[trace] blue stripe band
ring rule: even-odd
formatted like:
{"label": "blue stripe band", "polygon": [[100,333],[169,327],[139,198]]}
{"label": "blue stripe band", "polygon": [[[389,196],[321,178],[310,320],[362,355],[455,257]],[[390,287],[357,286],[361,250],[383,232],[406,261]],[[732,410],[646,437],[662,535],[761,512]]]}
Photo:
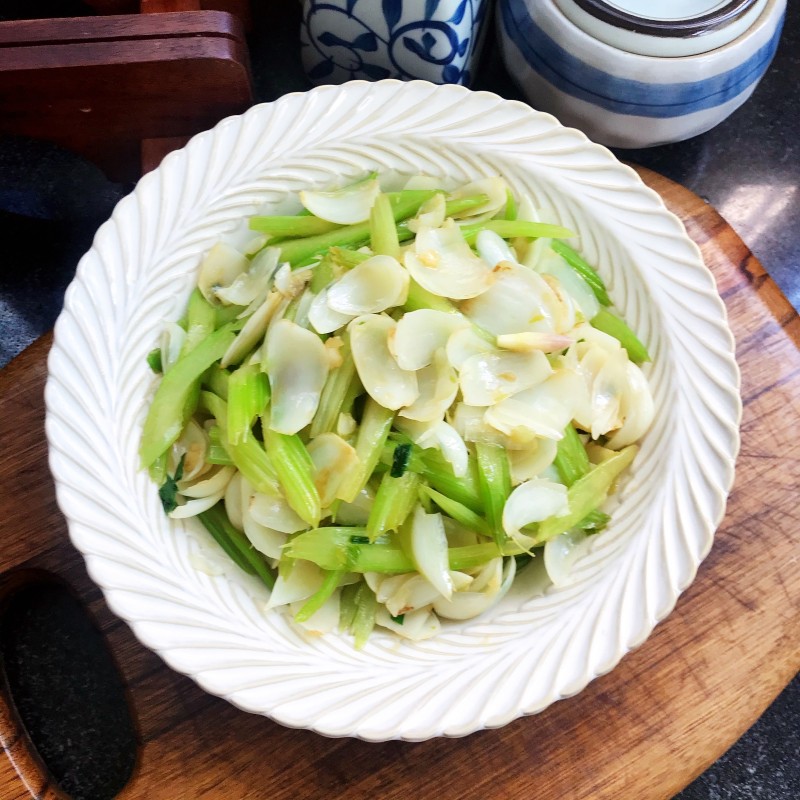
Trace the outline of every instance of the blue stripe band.
{"label": "blue stripe band", "polygon": [[670,118],[684,115],[718,106],[738,96],[765,72],[777,49],[783,22],[782,17],[771,40],[743,63],[723,73],[700,81],[668,84],[654,84],[611,75],[587,64],[563,48],[537,25],[527,11],[525,0],[501,0],[500,7],[504,34],[513,41],[528,64],[560,91],[615,113],[658,118]]}

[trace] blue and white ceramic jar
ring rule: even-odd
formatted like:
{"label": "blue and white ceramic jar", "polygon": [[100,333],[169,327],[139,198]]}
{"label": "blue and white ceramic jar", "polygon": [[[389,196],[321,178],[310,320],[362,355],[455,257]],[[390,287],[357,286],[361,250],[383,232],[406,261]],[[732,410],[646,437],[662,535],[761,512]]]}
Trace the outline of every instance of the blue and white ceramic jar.
{"label": "blue and white ceramic jar", "polygon": [[301,36],[303,65],[309,78],[314,84],[339,83],[354,79],[376,80],[385,78],[422,79],[437,83],[455,83],[469,85],[481,47],[490,0],[304,0]]}
{"label": "blue and white ceramic jar", "polygon": [[787,0],[672,0],[669,4],[642,0],[499,0],[497,22],[501,50],[506,66],[533,107],[554,114],[563,124],[581,129],[593,140],[611,146],[627,148],[645,147],[686,139],[707,131],[725,119],[749,98],[772,60],[779,42]]}

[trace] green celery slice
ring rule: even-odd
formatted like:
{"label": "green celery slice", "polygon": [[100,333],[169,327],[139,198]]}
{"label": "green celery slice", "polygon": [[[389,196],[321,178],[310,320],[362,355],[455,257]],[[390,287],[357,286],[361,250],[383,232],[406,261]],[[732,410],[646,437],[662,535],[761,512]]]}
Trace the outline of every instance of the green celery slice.
{"label": "green celery slice", "polygon": [[159,383],[145,419],[139,453],[142,468],[147,468],[178,439],[188,418],[195,410],[188,403],[196,389],[200,378],[207,369],[222,357],[235,338],[235,333],[226,329],[222,329],[211,334],[195,346],[193,350],[180,357]]}

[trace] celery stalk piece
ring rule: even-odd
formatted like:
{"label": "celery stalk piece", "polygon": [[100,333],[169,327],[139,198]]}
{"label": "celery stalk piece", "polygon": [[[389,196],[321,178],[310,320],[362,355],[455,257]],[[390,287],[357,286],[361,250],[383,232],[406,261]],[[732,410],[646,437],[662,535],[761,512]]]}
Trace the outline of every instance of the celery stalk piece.
{"label": "celery stalk piece", "polygon": [[317,294],[327,287],[335,278],[334,262],[329,251],[323,258],[317,266],[313,268],[309,289],[315,294]]}
{"label": "celery stalk piece", "polygon": [[322,234],[341,228],[341,225],[310,215],[303,216],[252,216],[249,221],[249,228],[255,231],[268,234],[272,237],[290,238],[305,237]]}
{"label": "celery stalk piece", "polygon": [[486,519],[498,545],[502,545],[506,538],[502,523],[502,512],[511,491],[510,469],[507,455],[504,448],[496,445],[481,443],[476,443],[475,447],[476,451],[478,468],[478,479],[481,495],[486,513]]}
{"label": "celery stalk piece", "polygon": [[155,348],[149,352],[146,358],[148,365],[153,372],[159,374],[163,372],[163,366],[160,348]]}
{"label": "celery stalk piece", "polygon": [[344,247],[335,246],[330,248],[327,255],[333,260],[336,265],[344,269],[350,269],[371,258],[370,254],[351,249]]}
{"label": "celery stalk piece", "polygon": [[625,321],[606,310],[602,309],[591,319],[591,326],[617,339],[626,350],[630,358],[634,363],[639,364],[651,360],[647,349],[630,328]]}
{"label": "celery stalk piece", "polygon": [[304,604],[295,615],[296,622],[304,622],[311,618],[324,604],[333,594],[346,571],[343,570],[336,570],[327,572],[320,587]]}
{"label": "celery stalk piece", "polygon": [[230,325],[233,330],[240,330],[245,321],[239,317],[243,310],[243,306],[233,305],[220,305],[215,308],[215,319],[214,328],[218,329],[226,325]]}
{"label": "celery stalk piece", "polygon": [[319,494],[314,482],[314,465],[303,443],[297,434],[281,434],[266,427],[264,433],[266,447],[289,506],[306,522],[313,527],[318,526],[321,513],[321,506]]}
{"label": "celery stalk piece", "polygon": [[222,430],[219,425],[214,424],[208,429],[209,447],[206,459],[209,463],[222,466],[232,466],[233,462],[224,444]]}
{"label": "celery stalk piece", "polygon": [[422,475],[432,488],[478,514],[482,514],[484,510],[484,504],[479,483],[477,467],[475,460],[470,458],[470,467],[465,476],[457,477],[453,472],[452,467],[441,454],[438,450],[428,449],[421,452],[422,470]]}
{"label": "celery stalk piece", "polygon": [[254,436],[237,444],[231,444],[227,437],[227,403],[216,395],[210,392],[202,392],[200,402],[215,418],[222,431],[226,449],[235,466],[257,491],[272,494],[278,493],[280,489],[277,473],[269,457],[261,444]]}
{"label": "celery stalk piece", "polygon": [[337,497],[346,502],[353,502],[372,474],[380,458],[394,419],[394,412],[381,406],[371,398],[367,398],[360,426],[358,432],[355,447],[359,460],[359,465],[349,473],[338,489]]}
{"label": "celery stalk piece", "polygon": [[[322,527],[298,534],[289,541],[284,551],[285,556],[310,561],[327,570],[344,570],[357,573],[376,572],[387,574],[396,574],[415,571],[414,563],[399,546],[381,541],[369,543],[365,528],[345,527]],[[515,555],[524,551],[509,543],[501,549],[492,541],[448,549],[448,563],[451,570],[462,570],[480,566],[501,555]]]}
{"label": "celery stalk piece", "polygon": [[257,575],[268,588],[274,588],[275,579],[260,554],[253,547],[244,535],[231,524],[224,508],[224,504],[220,502],[209,510],[198,515],[202,523],[220,545],[238,566],[250,574]]}
{"label": "celery stalk piece", "polygon": [[201,341],[216,329],[217,314],[215,307],[208,302],[197,287],[190,296],[187,311],[187,334],[181,351],[181,355],[187,354]]}
{"label": "celery stalk piece", "polygon": [[503,218],[508,221],[513,221],[517,219],[518,209],[516,201],[513,194],[509,189],[507,192],[507,198]]}
{"label": "celery stalk piece", "polygon": [[[482,205],[488,201],[488,196],[484,194],[479,194],[469,197],[462,198],[455,200],[447,200],[445,206],[445,217],[451,217],[454,215],[478,206]],[[407,220],[397,224],[397,231],[400,242],[405,242],[414,238],[415,234],[408,226]]]}
{"label": "celery stalk piece", "polygon": [[478,533],[489,538],[493,538],[493,532],[485,520],[479,515],[464,505],[429,487],[423,485],[419,490],[428,497],[448,516],[468,529]]}
{"label": "celery stalk piece", "polygon": [[367,524],[367,535],[370,541],[374,541],[380,536],[390,531],[397,531],[411,512],[417,502],[417,494],[420,483],[420,478],[418,474],[412,471],[408,471],[399,477],[393,477],[391,472],[386,472],[383,476],[374,500]]}
{"label": "celery stalk piece", "polygon": [[390,256],[396,259],[400,258],[400,246],[395,222],[390,201],[387,195],[379,194],[374,203],[370,215],[370,230],[371,248],[374,254]]}
{"label": "celery stalk piece", "polygon": [[595,269],[588,264],[573,248],[561,241],[553,241],[551,244],[552,249],[564,258],[567,264],[585,280],[589,284],[597,299],[601,304],[607,306],[611,304],[605,285]]}
{"label": "celery stalk piece", "polygon": [[227,423],[227,439],[233,445],[239,444],[252,436],[252,427],[256,420],[265,410],[270,397],[269,379],[258,364],[241,366],[230,375]]}
{"label": "celery stalk piece", "polygon": [[[369,242],[371,230],[369,221],[341,227],[327,233],[291,240],[281,243],[281,261],[287,261],[294,267],[301,266],[315,256],[332,247],[339,246],[359,247]],[[392,207],[392,215],[396,222],[414,215],[422,204],[433,195],[433,191],[400,192],[397,197],[389,196]]]}
{"label": "celery stalk piece", "polygon": [[538,524],[534,534],[534,546],[545,543],[560,534],[578,525],[604,502],[614,482],[619,475],[632,461],[639,449],[632,444],[600,464],[596,465],[586,474],[569,487],[567,495],[570,512],[564,516],[552,517]]}
{"label": "celery stalk piece", "polygon": [[216,395],[226,401],[227,401],[229,393],[229,385],[230,373],[225,369],[215,364],[210,367],[204,374],[202,382],[203,386],[207,387]]}
{"label": "celery stalk piece", "polygon": [[460,227],[465,240],[472,245],[480,230],[487,230],[493,231],[503,238],[514,238],[518,237],[531,238],[572,238],[575,234],[571,230],[559,225],[526,221],[493,219],[482,222],[469,224]]}
{"label": "celery stalk piece", "polygon": [[178,439],[188,418],[194,410],[188,403],[202,375],[208,368],[222,357],[235,338],[235,333],[222,329],[211,334],[186,355],[182,355],[162,379],[157,388],[144,423],[139,452],[141,468],[147,468]]}
{"label": "celery stalk piece", "polygon": [[167,469],[168,451],[165,451],[152,463],[148,469],[148,473],[151,479],[156,485],[161,486],[166,478],[167,474]]}
{"label": "celery stalk piece", "polygon": [[575,428],[569,422],[564,431],[564,436],[558,443],[554,465],[563,483],[568,487],[588,472],[591,466],[588,456]]}
{"label": "celery stalk piece", "polygon": [[409,282],[409,288],[407,300],[403,306],[403,311],[412,311],[422,309],[431,309],[448,313],[461,315],[461,313],[449,299],[436,295],[422,287],[412,278]]}
{"label": "celery stalk piece", "polygon": [[323,433],[335,431],[339,415],[344,409],[345,400],[352,383],[357,382],[360,389],[360,381],[357,375],[350,345],[349,335],[345,332],[340,352],[343,361],[338,368],[330,371],[323,388],[317,410],[311,423],[310,434],[312,439]]}
{"label": "celery stalk piece", "polygon": [[357,599],[360,583],[353,583],[342,587],[340,598],[340,606],[339,629],[341,633],[350,632],[357,608]]}
{"label": "celery stalk piece", "polygon": [[356,599],[356,611],[352,623],[351,630],[355,640],[355,649],[362,649],[374,627],[378,605],[376,597],[366,582],[361,582]]}

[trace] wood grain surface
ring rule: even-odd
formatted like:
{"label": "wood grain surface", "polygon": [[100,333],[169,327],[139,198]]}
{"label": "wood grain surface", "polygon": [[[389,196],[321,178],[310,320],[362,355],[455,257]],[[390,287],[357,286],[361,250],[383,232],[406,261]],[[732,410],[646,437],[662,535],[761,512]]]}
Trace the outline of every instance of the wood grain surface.
{"label": "wood grain surface", "polygon": [[139,143],[143,138],[187,136],[209,128],[225,116],[243,112],[252,102],[249,60],[242,20],[225,11],[175,11],[171,9],[197,5],[187,0],[152,0],[149,9],[169,12],[43,20],[19,20],[0,22],[0,133],[47,139],[91,160],[115,180],[138,179]]}
{"label": "wood grain surface", "polygon": [[[643,170],[643,177],[683,219],[716,278],[736,338],[744,404],[741,451],[735,486],[713,549],[675,609],[642,646],[626,656],[615,670],[591,683],[582,693],[505,727],[458,739],[370,744],[356,740],[330,740],[306,731],[286,729],[267,719],[239,711],[170,669],[136,641],[128,627],[110,613],[67,537],[47,467],[42,392],[50,337],[44,337],[0,373],[0,525],[0,571],[37,567],[60,575],[80,594],[106,636],[130,692],[140,740],[139,762],[133,778],[120,796],[126,800],[355,798],[465,800],[512,800],[535,797],[539,800],[667,800],[713,762],[749,727],[800,668],[800,561],[797,550],[799,466],[794,439],[800,423],[800,319],[747,248],[716,211],[684,188]],[[0,760],[0,795],[7,800],[22,800],[31,796],[59,798],[29,750],[24,733],[14,733],[13,707],[0,714],[1,738],[11,757]],[[18,777],[12,759],[24,774]]]}

